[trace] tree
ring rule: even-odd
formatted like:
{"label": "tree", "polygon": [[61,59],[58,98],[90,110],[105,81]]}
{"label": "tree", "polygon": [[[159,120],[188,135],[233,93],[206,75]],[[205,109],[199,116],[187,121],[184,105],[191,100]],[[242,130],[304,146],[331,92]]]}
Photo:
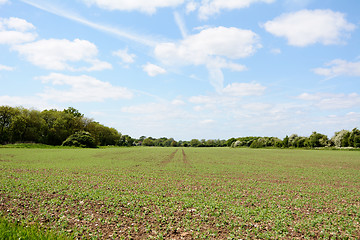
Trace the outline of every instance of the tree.
{"label": "tree", "polygon": [[266,140],[264,138],[260,138],[256,140],[255,140],[251,143],[250,148],[262,148],[266,146],[265,143]]}
{"label": "tree", "polygon": [[347,147],[349,145],[349,141],[350,133],[348,130],[342,130],[338,132],[335,132],[335,136],[332,139],[332,141],[336,147]]}
{"label": "tree", "polygon": [[0,106],[0,144],[3,144],[10,141],[11,134],[11,130],[10,128],[14,118],[18,113],[18,109],[13,108],[8,106]]}
{"label": "tree", "polygon": [[91,135],[89,132],[84,131],[80,131],[68,137],[62,144],[62,146],[71,146],[87,148],[94,148],[96,147],[95,140]]}
{"label": "tree", "polygon": [[311,148],[320,147],[324,147],[328,145],[328,140],[327,136],[316,132],[313,132],[308,139],[307,145]]}
{"label": "tree", "polygon": [[133,145],[135,141],[136,140],[132,138],[128,135],[122,135],[120,138],[120,139],[118,143],[119,146],[126,146],[128,147],[133,146]]}
{"label": "tree", "polygon": [[144,138],[143,145],[146,146],[154,146],[155,144],[155,142],[153,138],[149,137],[145,139]]}
{"label": "tree", "polygon": [[230,147],[231,145],[232,147],[233,143],[237,141],[235,138],[231,138],[226,141],[226,145]]}
{"label": "tree", "polygon": [[358,148],[360,147],[360,130],[356,128],[354,128],[351,132],[349,136],[348,141],[349,146],[353,147]]}
{"label": "tree", "polygon": [[63,112],[69,114],[73,115],[75,117],[81,118],[85,116],[82,114],[76,109],[72,107],[68,107],[68,109],[64,109]]}
{"label": "tree", "polygon": [[192,139],[190,142],[190,146],[193,147],[198,147],[202,144],[201,143],[198,139]]}
{"label": "tree", "polygon": [[172,141],[170,146],[173,147],[178,147],[178,143],[176,141]]}
{"label": "tree", "polygon": [[288,148],[289,146],[289,138],[286,134],[286,137],[284,138],[282,143],[283,147]]}

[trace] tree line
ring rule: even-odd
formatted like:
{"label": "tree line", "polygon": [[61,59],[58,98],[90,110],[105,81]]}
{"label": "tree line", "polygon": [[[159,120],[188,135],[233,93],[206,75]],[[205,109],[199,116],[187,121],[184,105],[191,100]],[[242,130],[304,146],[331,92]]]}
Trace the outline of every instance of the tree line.
{"label": "tree line", "polygon": [[329,139],[327,136],[320,133],[314,132],[308,137],[300,136],[293,134],[282,139],[275,137],[247,137],[231,138],[227,140],[219,140],[193,139],[189,141],[177,141],[172,138],[156,138],[143,136],[138,139],[133,138],[128,135],[123,135],[115,129],[103,125],[81,114],[77,109],[70,107],[61,111],[54,109],[41,111],[19,107],[0,106],[0,144],[24,142],[39,143],[57,146],[57,145],[87,147],[108,146],[108,145],[121,146],[141,146],[176,147],[240,147],[261,148],[265,147],[288,148],[348,147],[360,148],[360,130],[356,128],[350,131],[344,130],[335,133],[333,137]]}
{"label": "tree line", "polygon": [[[82,133],[82,135],[90,134],[90,139],[93,143],[92,146],[104,146],[108,145],[131,146],[133,145],[133,140],[128,135],[121,135],[116,129],[105,126],[89,118],[85,117],[77,109],[70,107],[61,111],[54,109],[41,111],[19,107],[0,106],[0,144],[16,143],[20,142],[22,143],[26,142],[47,144],[48,145],[61,145],[71,136],[77,133]],[[74,141],[75,145],[83,146],[83,143]]]}

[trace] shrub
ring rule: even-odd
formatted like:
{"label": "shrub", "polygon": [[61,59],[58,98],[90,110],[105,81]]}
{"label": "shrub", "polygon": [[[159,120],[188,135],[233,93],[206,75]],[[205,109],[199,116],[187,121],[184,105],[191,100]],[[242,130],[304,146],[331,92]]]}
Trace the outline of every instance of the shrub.
{"label": "shrub", "polygon": [[84,131],[80,131],[68,137],[62,144],[62,146],[71,146],[87,148],[94,148],[96,147],[95,140],[91,135],[89,132]]}

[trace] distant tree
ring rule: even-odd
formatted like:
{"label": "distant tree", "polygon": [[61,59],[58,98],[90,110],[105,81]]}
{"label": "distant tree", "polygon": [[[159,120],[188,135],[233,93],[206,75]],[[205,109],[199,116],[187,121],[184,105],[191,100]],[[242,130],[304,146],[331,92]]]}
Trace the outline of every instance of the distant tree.
{"label": "distant tree", "polygon": [[201,142],[197,139],[192,139],[190,142],[190,146],[193,147],[197,147],[201,146]]}
{"label": "distant tree", "polygon": [[170,146],[173,147],[178,147],[178,143],[176,141],[172,141]]}
{"label": "distant tree", "polygon": [[81,118],[85,115],[82,114],[76,109],[72,107],[68,107],[68,109],[64,109],[63,112],[69,114],[73,115],[75,117]]}
{"label": "distant tree", "polygon": [[266,140],[264,138],[260,138],[256,140],[255,140],[251,143],[250,148],[262,148],[266,146]]}
{"label": "distant tree", "polygon": [[18,109],[13,108],[8,106],[0,106],[0,144],[4,144],[5,143],[10,142],[11,134],[11,125],[14,119],[14,118],[18,113]]}
{"label": "distant tree", "polygon": [[335,133],[334,137],[331,139],[335,146],[338,147],[347,147],[349,145],[349,141],[350,133],[348,130],[342,130],[340,131]]}
{"label": "distant tree", "polygon": [[286,134],[286,136],[283,140],[282,145],[283,147],[288,148],[289,146],[289,138]]}
{"label": "distant tree", "polygon": [[144,145],[142,146],[155,146],[155,142],[153,138],[149,137],[145,139],[144,140],[142,144]]}
{"label": "distant tree", "polygon": [[327,136],[316,132],[313,132],[308,139],[307,144],[308,147],[312,148],[319,147],[323,147],[327,146],[328,142],[328,140]]}
{"label": "distant tree", "polygon": [[80,131],[70,136],[64,141],[62,145],[65,146],[71,146],[87,148],[95,148],[96,146],[95,140],[91,135],[89,132],[84,131]]}
{"label": "distant tree", "polygon": [[289,147],[296,147],[296,141],[298,137],[298,135],[296,134],[292,134],[291,136],[290,134],[288,145],[289,143]]}
{"label": "distant tree", "polygon": [[353,147],[358,148],[360,147],[360,130],[356,128],[354,128],[351,132],[349,136],[348,141],[349,146]]}
{"label": "distant tree", "polygon": [[135,139],[132,138],[128,135],[122,135],[120,138],[119,142],[118,143],[119,146],[125,146],[129,147],[134,145]]}
{"label": "distant tree", "polygon": [[233,143],[237,141],[235,138],[231,138],[226,141],[226,145],[230,147],[231,145],[232,147]]}

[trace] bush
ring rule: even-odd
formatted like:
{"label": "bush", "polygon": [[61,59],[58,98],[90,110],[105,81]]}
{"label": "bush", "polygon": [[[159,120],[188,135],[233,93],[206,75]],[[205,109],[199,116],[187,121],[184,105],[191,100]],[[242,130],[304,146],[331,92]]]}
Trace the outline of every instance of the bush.
{"label": "bush", "polygon": [[95,139],[93,138],[89,132],[84,131],[80,131],[68,137],[62,144],[62,146],[71,146],[87,148],[93,148],[97,147],[95,143]]}

